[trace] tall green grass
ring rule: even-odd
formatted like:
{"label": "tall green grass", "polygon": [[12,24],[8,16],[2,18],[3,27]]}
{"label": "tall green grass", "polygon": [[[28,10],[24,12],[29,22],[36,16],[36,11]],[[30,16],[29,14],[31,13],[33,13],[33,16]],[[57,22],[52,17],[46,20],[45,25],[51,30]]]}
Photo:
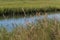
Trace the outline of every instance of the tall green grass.
{"label": "tall green grass", "polygon": [[22,9],[23,8],[26,14],[30,15],[30,12],[32,14],[36,12],[37,11],[38,12],[42,12],[40,11],[44,12],[46,11],[47,13],[48,11],[51,12],[53,11],[54,12],[57,11],[55,10],[60,11],[60,1],[58,0],[11,0],[13,1],[10,0],[6,1],[8,0],[2,1],[4,0],[0,0],[0,16],[4,15],[4,14],[9,16],[10,15],[14,13],[16,16],[17,12],[19,14],[23,14],[24,13]]}
{"label": "tall green grass", "polygon": [[33,0],[35,1],[31,0],[33,1],[29,0],[22,0],[24,1],[21,0],[17,1],[19,0],[14,1],[16,0],[10,1],[11,0],[7,1],[2,1],[4,0],[0,1],[0,16],[4,14],[7,15],[9,14],[10,15],[14,13],[15,15],[15,13],[18,14],[16,13],[21,14],[19,13],[23,14],[24,13],[22,9],[23,8],[25,12],[25,13],[30,14],[31,13],[32,14],[36,12],[37,11],[38,12],[40,12],[43,11],[41,12],[48,11],[46,12],[50,11],[49,12],[55,11],[53,12],[57,11],[55,10],[60,11],[60,1],[58,0]]}
{"label": "tall green grass", "polygon": [[53,7],[47,7],[45,8],[0,8],[0,17],[6,17],[4,16],[8,17],[19,16],[24,16],[35,15],[38,11],[38,13],[41,12],[39,13],[44,14],[46,12],[59,12],[60,10],[59,8]]}

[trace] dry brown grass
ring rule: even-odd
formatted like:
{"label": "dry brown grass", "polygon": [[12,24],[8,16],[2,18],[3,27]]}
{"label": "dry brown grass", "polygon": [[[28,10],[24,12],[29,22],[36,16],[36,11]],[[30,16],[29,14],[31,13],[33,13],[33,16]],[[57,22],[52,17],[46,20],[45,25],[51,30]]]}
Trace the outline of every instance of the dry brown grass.
{"label": "dry brown grass", "polygon": [[[38,20],[36,24],[32,24],[28,23],[27,24],[26,28],[25,28],[21,26],[14,28],[15,29],[10,32],[7,32],[7,30],[3,28],[0,30],[0,40],[60,40],[60,22],[59,22],[56,20],[50,20],[50,21],[46,19],[47,14],[43,15],[45,16],[45,19],[42,20]],[[37,15],[39,16],[38,13]],[[2,31],[2,29],[3,29],[3,30]]]}

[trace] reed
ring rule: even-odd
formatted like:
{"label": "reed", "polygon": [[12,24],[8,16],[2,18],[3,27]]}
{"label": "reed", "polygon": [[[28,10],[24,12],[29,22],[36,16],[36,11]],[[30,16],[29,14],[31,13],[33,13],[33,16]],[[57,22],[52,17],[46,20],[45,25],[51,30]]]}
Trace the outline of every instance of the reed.
{"label": "reed", "polygon": [[[54,20],[49,20],[46,17],[48,15],[47,13],[44,16],[45,16],[45,19],[42,20],[38,20],[36,24],[34,24],[33,23],[31,24],[29,22],[28,23],[26,22],[26,26],[24,27],[23,26],[17,26],[17,27],[15,27],[11,32],[8,32],[6,29],[6,28],[3,27],[2,28],[0,28],[0,40],[60,40],[60,22],[57,21],[54,17]],[[38,14],[35,15],[39,16]],[[39,13],[40,14],[40,13]],[[26,27],[26,28],[25,28]]]}
{"label": "reed", "polygon": [[[37,12],[55,12],[60,11],[60,1],[58,0],[0,0],[0,16],[4,16],[2,15],[7,16],[11,16],[9,17],[17,15],[18,16],[19,14],[19,16],[23,15],[23,16],[27,14],[28,15],[32,14],[32,15],[36,13]],[[23,7],[23,11],[22,9]]]}
{"label": "reed", "polygon": [[[53,8],[50,7],[46,8],[42,9],[44,8],[31,8],[33,9],[29,8],[2,8],[4,9],[0,8],[0,17],[4,17],[4,18],[8,17],[12,17],[15,16],[13,17],[18,16],[26,16],[35,15],[35,14],[40,12],[40,14],[45,14],[45,12],[56,12],[60,11],[60,9],[56,8]],[[46,10],[45,11],[45,9],[46,9]]]}

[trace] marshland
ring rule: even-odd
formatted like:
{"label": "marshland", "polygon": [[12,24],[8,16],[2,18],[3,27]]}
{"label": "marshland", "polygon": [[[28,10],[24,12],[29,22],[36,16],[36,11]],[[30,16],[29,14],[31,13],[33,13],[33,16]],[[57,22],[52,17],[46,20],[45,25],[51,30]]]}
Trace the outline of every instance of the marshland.
{"label": "marshland", "polygon": [[60,0],[0,0],[0,40],[60,40]]}

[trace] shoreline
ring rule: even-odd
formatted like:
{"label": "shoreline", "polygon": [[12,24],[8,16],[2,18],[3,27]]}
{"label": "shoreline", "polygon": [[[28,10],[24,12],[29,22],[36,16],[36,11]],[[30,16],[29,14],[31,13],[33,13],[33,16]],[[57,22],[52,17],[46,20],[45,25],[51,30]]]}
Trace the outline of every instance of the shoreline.
{"label": "shoreline", "polygon": [[8,8],[0,9],[0,17],[7,16],[12,16],[10,17],[15,16],[22,16],[31,15],[35,15],[35,14],[40,12],[41,14],[41,15],[45,13],[52,12],[60,12],[60,9],[58,8],[49,7],[47,8],[31,8],[33,9],[29,8]]}

